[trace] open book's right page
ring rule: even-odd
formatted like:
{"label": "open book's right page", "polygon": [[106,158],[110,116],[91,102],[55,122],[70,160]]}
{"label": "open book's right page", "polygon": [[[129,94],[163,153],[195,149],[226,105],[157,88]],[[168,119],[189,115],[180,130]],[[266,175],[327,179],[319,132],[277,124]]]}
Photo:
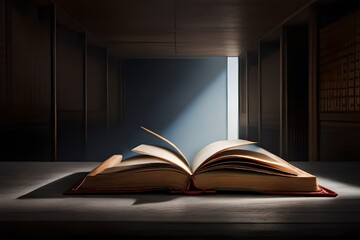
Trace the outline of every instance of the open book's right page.
{"label": "open book's right page", "polygon": [[246,145],[254,144],[255,143],[250,141],[239,139],[237,140],[221,140],[210,144],[201,149],[196,155],[193,160],[191,167],[193,173],[207,160],[211,158],[211,157],[224,151],[228,149],[229,149]]}
{"label": "open book's right page", "polygon": [[288,168],[290,172],[294,172],[297,173],[298,176],[303,176],[305,175],[307,176],[312,175],[300,169],[289,163],[283,159],[268,151],[254,144],[250,145],[248,145],[239,147],[238,149],[247,150],[249,151],[249,154],[251,154],[251,152],[263,154],[269,157],[270,158],[278,164],[283,166],[284,168]]}
{"label": "open book's right page", "polygon": [[[336,196],[336,193],[317,184],[316,176],[304,171],[289,163],[283,159],[260,147],[251,142],[244,140],[223,140],[225,141],[216,142],[202,149],[193,161],[193,170],[195,186],[200,189],[245,189],[258,191],[271,194],[284,194],[314,196]],[[237,174],[235,170],[239,171]]]}

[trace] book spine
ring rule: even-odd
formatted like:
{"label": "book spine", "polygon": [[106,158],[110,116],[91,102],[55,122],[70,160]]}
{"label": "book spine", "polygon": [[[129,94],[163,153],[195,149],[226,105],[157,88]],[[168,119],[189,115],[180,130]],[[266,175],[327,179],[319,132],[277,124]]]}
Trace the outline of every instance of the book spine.
{"label": "book spine", "polygon": [[210,190],[200,189],[195,186],[194,181],[194,175],[193,177],[192,175],[188,177],[186,187],[185,189],[180,191],[178,190],[170,190],[169,192],[172,194],[179,194],[194,195],[205,194],[212,193],[216,193],[216,191],[214,190]]}

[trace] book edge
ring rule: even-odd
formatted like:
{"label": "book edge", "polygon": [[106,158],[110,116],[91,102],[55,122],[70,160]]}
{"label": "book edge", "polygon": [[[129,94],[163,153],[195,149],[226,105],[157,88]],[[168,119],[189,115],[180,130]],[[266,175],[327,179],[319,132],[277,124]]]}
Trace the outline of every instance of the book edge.
{"label": "book edge", "polygon": [[[148,187],[150,188],[135,188],[119,191],[112,191],[92,190],[79,190],[80,185],[85,179],[87,175],[86,175],[80,179],[73,185],[62,193],[65,195],[74,195],[97,194],[112,194],[127,193],[129,194],[139,192],[164,191],[170,194],[195,195],[210,194],[221,193],[221,191],[211,190],[195,189],[193,184],[191,184],[191,178],[186,189],[182,190],[176,190],[168,188]],[[338,196],[338,193],[325,187],[321,185],[318,185],[320,189],[319,191],[303,192],[305,191],[259,191],[253,191],[267,195],[297,196],[320,197],[334,197]]]}

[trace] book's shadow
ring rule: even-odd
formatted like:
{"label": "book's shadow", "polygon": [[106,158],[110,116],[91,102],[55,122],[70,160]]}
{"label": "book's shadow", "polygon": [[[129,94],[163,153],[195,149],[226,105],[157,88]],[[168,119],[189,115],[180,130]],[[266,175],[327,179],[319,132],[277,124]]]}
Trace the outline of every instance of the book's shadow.
{"label": "book's shadow", "polygon": [[150,203],[167,202],[175,199],[181,196],[177,195],[173,195],[169,194],[163,191],[143,192],[127,194],[91,194],[71,195],[67,195],[63,194],[64,192],[85,176],[89,172],[77,172],[61,178],[51,182],[36,189],[17,198],[18,199],[33,199],[56,198],[113,198],[131,198],[135,199],[134,205]]}

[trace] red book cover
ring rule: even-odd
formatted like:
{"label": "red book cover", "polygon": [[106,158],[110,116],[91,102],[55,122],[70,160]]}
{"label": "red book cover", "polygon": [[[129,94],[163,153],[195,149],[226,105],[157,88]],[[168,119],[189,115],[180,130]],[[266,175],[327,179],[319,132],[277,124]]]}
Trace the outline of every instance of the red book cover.
{"label": "red book cover", "polygon": [[[112,194],[144,192],[156,192],[161,191],[165,192],[169,194],[197,195],[208,194],[214,194],[223,192],[224,191],[208,190],[200,189],[196,188],[193,181],[193,177],[190,177],[187,185],[186,189],[182,190],[178,190],[167,188],[150,187],[146,188],[130,188],[115,192],[111,190],[98,189],[92,190],[81,189],[80,186],[83,181],[84,181],[85,177],[77,182],[62,194],[68,195],[85,194]],[[329,189],[323,186],[319,185],[320,191],[307,192],[303,191],[255,191],[255,192],[268,195],[279,195],[298,196],[321,197],[335,197],[338,195],[336,192]],[[242,191],[237,191],[240,193]]]}

